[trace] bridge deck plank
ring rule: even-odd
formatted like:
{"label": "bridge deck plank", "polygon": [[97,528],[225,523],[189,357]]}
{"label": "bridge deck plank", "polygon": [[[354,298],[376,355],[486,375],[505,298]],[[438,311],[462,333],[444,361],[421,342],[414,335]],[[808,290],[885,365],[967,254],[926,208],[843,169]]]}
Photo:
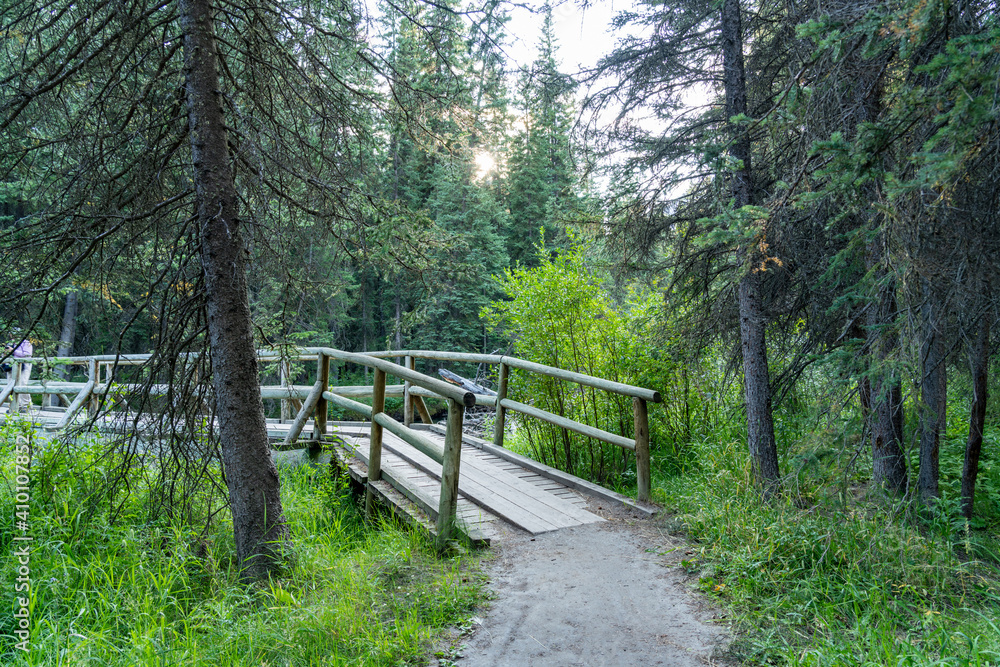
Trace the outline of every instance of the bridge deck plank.
{"label": "bridge deck plank", "polygon": [[[599,517],[543,488],[490,464],[479,456],[480,452],[472,447],[463,447],[459,489],[460,493],[510,522],[534,534],[558,528],[602,521]],[[440,466],[432,460],[401,441],[392,441],[391,446],[397,453],[435,477],[440,476]],[[547,529],[533,520],[532,516],[550,525]],[[440,437],[435,434],[428,434],[432,437]]]}
{"label": "bridge deck plank", "polygon": [[[504,492],[509,490],[499,479],[493,487],[488,486],[489,480],[484,478],[463,459],[460,470],[459,483],[459,491],[461,495],[505,520],[533,534],[538,534],[575,524],[557,513],[548,510],[544,507],[523,507],[527,504],[523,499]],[[397,452],[396,447],[403,443],[384,441],[383,445],[436,479],[440,479],[441,470],[439,465],[427,456],[415,450],[409,451],[403,446]]]}
{"label": "bridge deck plank", "polygon": [[[414,468],[388,448],[383,448],[382,469],[384,477],[397,489],[434,518],[440,497],[440,486],[424,474]],[[490,539],[495,533],[494,524],[498,518],[469,501],[460,498],[456,512],[460,528],[469,535],[475,537],[474,533],[479,533]],[[367,431],[353,435],[346,435],[342,432],[338,433],[358,459],[367,464],[368,458]],[[392,435],[384,432],[384,436]]]}

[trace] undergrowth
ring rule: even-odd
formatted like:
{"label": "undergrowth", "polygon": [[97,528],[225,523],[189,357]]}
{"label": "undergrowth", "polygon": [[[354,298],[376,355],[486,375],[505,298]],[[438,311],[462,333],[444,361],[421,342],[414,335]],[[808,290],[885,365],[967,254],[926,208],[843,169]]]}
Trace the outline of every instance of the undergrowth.
{"label": "undergrowth", "polygon": [[[993,461],[984,461],[978,520],[970,524],[959,515],[953,478],[942,478],[943,498],[931,512],[907,500],[889,501],[868,490],[862,462],[852,467],[853,447],[835,448],[821,432],[786,445],[782,465],[787,474],[783,497],[769,504],[759,499],[751,484],[749,459],[740,434],[721,432],[718,439],[697,444],[699,463],[685,474],[659,478],[654,484],[656,499],[675,515],[676,526],[698,545],[683,565],[698,578],[700,588],[731,610],[737,637],[730,649],[732,657],[749,664],[858,665],[1000,665],[1000,571],[998,567],[998,506],[992,494],[1000,484]],[[960,457],[961,440],[955,440],[942,449],[942,461]]]}
{"label": "undergrowth", "polygon": [[482,581],[471,555],[438,558],[429,540],[384,521],[375,526],[364,523],[344,485],[325,470],[281,469],[282,499],[295,544],[295,563],[280,577],[252,588],[240,584],[235,573],[231,520],[219,513],[206,529],[147,515],[144,488],[134,488],[129,503],[114,516],[91,499],[101,472],[99,444],[76,446],[71,457],[49,458],[37,444],[31,474],[31,650],[26,652],[16,649],[13,582],[18,565],[13,557],[14,482],[12,444],[14,426],[5,426],[0,451],[0,519],[5,608],[11,610],[0,615],[0,663],[16,665],[424,665],[424,656],[437,632],[462,623],[482,595]]}

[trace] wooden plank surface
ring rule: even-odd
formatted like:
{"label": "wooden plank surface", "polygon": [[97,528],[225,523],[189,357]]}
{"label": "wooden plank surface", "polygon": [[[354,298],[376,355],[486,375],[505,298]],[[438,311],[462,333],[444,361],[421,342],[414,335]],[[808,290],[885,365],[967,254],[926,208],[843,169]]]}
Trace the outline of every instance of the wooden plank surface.
{"label": "wooden plank surface", "polygon": [[[463,461],[463,467],[459,482],[459,491],[462,496],[489,510],[501,518],[533,534],[539,534],[570,525],[557,516],[546,516],[522,507],[522,503],[512,501],[501,493],[496,493],[476,479],[470,479],[472,472],[467,461]],[[393,452],[432,476],[439,479],[440,475],[440,467],[430,458],[418,451],[396,451],[394,442],[386,444]]]}
{"label": "wooden plank surface", "polygon": [[[475,455],[473,448],[465,448],[463,452],[462,471],[459,482],[460,493],[495,514],[533,534],[537,534],[561,528],[601,521],[601,518],[574,504],[524,480],[509,472],[492,466]],[[396,454],[435,477],[440,477],[440,467],[430,458],[400,441],[394,440],[385,444]]]}
{"label": "wooden plank surface", "polygon": [[[538,484],[553,485],[552,481],[475,448],[466,446],[462,453],[462,473],[460,477],[460,495],[508,522],[533,534],[538,534],[566,527],[596,522],[603,519],[583,509],[586,500],[556,482],[554,489],[564,491],[561,496],[540,488]],[[418,485],[430,493],[429,503],[439,497],[435,488],[440,478],[441,466],[427,456],[391,434],[383,434],[383,444],[396,467],[398,458],[431,475]],[[358,439],[355,444],[359,455],[364,456],[363,440],[366,434],[361,428],[350,433],[340,430],[340,436],[352,435]],[[495,465],[489,459],[512,465],[515,471],[529,476],[534,479],[525,480],[510,471]],[[440,435],[426,432],[428,436],[441,440]]]}
{"label": "wooden plank surface", "polygon": [[[515,464],[473,447],[471,455],[497,468],[507,471],[536,486],[544,488],[551,483],[556,490],[551,492],[567,499],[574,504],[581,507],[586,507],[587,502],[584,496],[564,485],[531,471],[526,470]],[[462,457],[467,457],[465,450]]]}
{"label": "wooden plank surface", "polygon": [[[520,465],[527,469],[593,497],[608,501],[637,512],[647,517],[655,516],[662,508],[648,503],[640,503],[628,497],[528,458],[504,448],[498,448],[489,442],[477,437],[466,435],[465,442],[479,449]],[[435,424],[421,428],[438,432],[440,427]]]}
{"label": "wooden plank surface", "polygon": [[[383,451],[382,470],[386,480],[424,511],[432,520],[436,519],[440,495],[440,487],[439,483],[411,466],[387,446]],[[467,500],[459,499],[457,515],[460,529],[476,541],[489,540],[495,531],[490,527],[498,518]],[[343,429],[337,433],[347,442],[356,457],[367,465],[368,459],[368,432],[360,429],[351,429],[346,434]],[[384,445],[397,438],[389,433],[384,433]]]}

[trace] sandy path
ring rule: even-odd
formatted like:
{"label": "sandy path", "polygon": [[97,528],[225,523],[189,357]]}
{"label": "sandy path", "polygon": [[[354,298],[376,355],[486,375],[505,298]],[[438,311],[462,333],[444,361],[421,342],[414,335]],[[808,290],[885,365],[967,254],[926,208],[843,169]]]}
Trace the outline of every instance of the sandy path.
{"label": "sandy path", "polygon": [[712,656],[727,642],[724,624],[708,622],[717,615],[691,588],[691,581],[677,565],[684,552],[684,545],[657,528],[656,520],[642,520],[598,510],[609,522],[561,530],[531,538],[523,534],[513,534],[501,541],[495,559],[487,566],[494,597],[455,663],[461,667],[580,666],[587,667],[645,665],[694,666],[723,663]]}

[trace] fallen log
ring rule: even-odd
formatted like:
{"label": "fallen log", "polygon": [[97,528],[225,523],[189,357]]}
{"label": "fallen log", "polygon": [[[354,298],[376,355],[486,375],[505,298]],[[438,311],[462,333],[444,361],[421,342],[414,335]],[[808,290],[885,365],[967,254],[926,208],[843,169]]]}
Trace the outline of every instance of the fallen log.
{"label": "fallen log", "polygon": [[438,371],[440,376],[446,381],[461,387],[465,390],[479,395],[496,396],[496,392],[460,376],[443,368]]}

